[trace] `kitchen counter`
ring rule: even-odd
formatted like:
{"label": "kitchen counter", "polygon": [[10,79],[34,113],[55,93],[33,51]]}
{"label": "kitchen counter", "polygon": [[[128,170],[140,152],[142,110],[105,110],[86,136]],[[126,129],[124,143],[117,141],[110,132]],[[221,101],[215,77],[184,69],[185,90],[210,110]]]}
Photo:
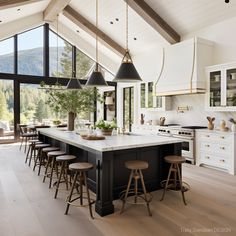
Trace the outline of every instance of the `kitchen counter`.
{"label": "kitchen counter", "polygon": [[85,140],[81,138],[81,136],[72,131],[65,131],[54,128],[47,128],[43,129],[39,129],[40,133],[49,137],[54,138],[62,142],[65,142],[76,147],[101,152],[120,150],[135,148],[146,147],[175,143],[182,142],[175,138],[159,136],[143,135],[136,134],[122,135],[106,136],[106,140]]}
{"label": "kitchen counter", "polygon": [[99,215],[103,216],[114,213],[113,200],[118,199],[121,192],[126,189],[130,173],[130,171],[125,166],[125,162],[131,160],[142,160],[147,161],[149,165],[148,169],[143,170],[143,173],[146,187],[148,191],[154,191],[161,188],[160,181],[167,179],[168,171],[170,165],[164,161],[164,157],[168,155],[181,155],[181,141],[175,138],[152,135],[136,135],[134,134],[128,135],[106,136],[106,140],[84,140],[74,132],[64,131],[54,128],[48,129],[39,129],[39,139],[45,143],[49,143],[53,146],[58,146],[62,150],[66,151],[67,154],[74,155],[77,157],[77,162],[89,162],[93,164],[94,168],[88,172],[88,185],[90,190],[96,193],[96,197],[95,210]]}

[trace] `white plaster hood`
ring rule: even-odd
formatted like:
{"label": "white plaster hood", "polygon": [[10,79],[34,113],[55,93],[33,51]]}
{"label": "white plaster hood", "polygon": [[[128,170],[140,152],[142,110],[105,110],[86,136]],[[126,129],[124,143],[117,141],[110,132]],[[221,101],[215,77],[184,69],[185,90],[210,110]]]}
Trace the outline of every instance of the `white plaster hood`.
{"label": "white plaster hood", "polygon": [[205,67],[212,64],[213,43],[207,40],[199,38],[193,38],[188,40],[169,46],[163,49],[163,57],[162,68],[157,80],[154,86],[154,95],[159,96],[168,96],[173,95],[184,94],[205,93],[206,83]]}

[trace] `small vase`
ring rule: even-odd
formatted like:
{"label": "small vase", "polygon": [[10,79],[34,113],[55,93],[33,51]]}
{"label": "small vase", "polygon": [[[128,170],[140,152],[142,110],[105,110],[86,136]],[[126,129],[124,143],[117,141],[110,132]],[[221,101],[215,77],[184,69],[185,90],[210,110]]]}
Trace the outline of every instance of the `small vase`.
{"label": "small vase", "polygon": [[236,132],[236,124],[232,124],[231,126],[231,130],[232,132]]}
{"label": "small vase", "polygon": [[73,131],[74,130],[74,126],[76,115],[74,112],[69,112],[68,115],[68,131]]}
{"label": "small vase", "polygon": [[211,130],[215,129],[214,128],[214,123],[210,123],[209,121],[208,125],[208,129]]}

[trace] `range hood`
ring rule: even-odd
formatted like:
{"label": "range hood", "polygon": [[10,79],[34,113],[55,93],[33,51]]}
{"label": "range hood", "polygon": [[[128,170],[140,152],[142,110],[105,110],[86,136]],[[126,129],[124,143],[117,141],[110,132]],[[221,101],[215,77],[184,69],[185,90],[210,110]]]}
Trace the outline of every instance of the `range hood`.
{"label": "range hood", "polygon": [[154,96],[167,96],[184,94],[205,93],[206,86],[206,82],[205,67],[212,64],[212,58],[213,46],[212,42],[204,39],[198,38],[193,38],[168,47],[163,49],[163,55],[162,68],[157,80],[154,86]]}

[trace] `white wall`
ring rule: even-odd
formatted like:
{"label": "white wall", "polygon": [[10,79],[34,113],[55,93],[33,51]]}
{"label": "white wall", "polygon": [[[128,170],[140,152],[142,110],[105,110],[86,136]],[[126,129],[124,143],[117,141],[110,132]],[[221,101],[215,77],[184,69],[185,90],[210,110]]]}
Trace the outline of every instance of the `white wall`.
{"label": "white wall", "polygon": [[[145,121],[157,119],[158,121],[161,116],[166,116],[166,123],[178,123],[182,125],[207,125],[206,116],[212,116],[216,117],[216,126],[218,126],[221,119],[227,120],[232,117],[236,118],[236,112],[209,112],[205,111],[205,94],[198,94],[196,95],[192,95],[172,96],[172,111],[160,112],[146,112]],[[197,32],[192,33],[183,37],[183,40],[196,36],[204,38],[210,40],[214,42],[214,55],[213,64],[218,64],[236,61],[236,17],[235,17],[203,29]],[[141,55],[134,55],[134,61],[136,66],[141,75],[143,80],[148,81],[155,81],[159,72],[161,63],[161,49],[157,45],[157,47],[147,51]],[[183,106],[188,105],[192,109],[184,113],[177,113],[176,109],[179,106]],[[138,122],[140,117],[140,110],[136,115]],[[228,127],[230,124],[228,121]]]}

